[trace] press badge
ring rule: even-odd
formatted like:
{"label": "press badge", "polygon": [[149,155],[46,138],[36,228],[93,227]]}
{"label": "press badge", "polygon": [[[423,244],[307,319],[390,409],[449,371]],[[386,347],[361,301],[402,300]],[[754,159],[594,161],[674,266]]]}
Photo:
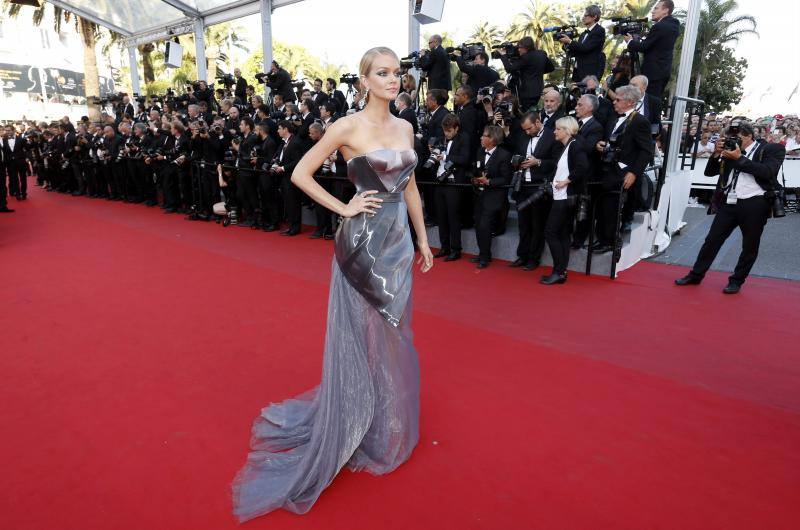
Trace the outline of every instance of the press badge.
{"label": "press badge", "polygon": [[731,189],[728,194],[727,196],[726,203],[730,205],[735,205],[737,202],[737,197],[736,193],[734,189]]}

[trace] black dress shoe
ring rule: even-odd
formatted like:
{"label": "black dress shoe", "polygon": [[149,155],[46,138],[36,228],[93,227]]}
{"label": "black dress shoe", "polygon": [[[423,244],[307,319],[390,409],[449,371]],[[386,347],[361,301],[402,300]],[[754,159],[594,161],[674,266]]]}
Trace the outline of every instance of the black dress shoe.
{"label": "black dress shoe", "polygon": [[478,263],[481,261],[480,257],[476,257],[478,256],[469,259],[470,263]]}
{"label": "black dress shoe", "polygon": [[611,245],[605,245],[605,244],[600,246],[592,248],[592,252],[596,254],[603,254],[609,252],[611,252],[613,249]]}
{"label": "black dress shoe", "polygon": [[299,234],[301,231],[297,228],[291,228],[281,232],[280,235],[285,236],[295,236]]}
{"label": "black dress shoe", "polygon": [[263,229],[266,232],[273,232],[278,230],[278,229],[277,225],[273,224],[268,224],[264,226]]}
{"label": "black dress shoe", "polygon": [[513,262],[509,263],[508,267],[515,268],[520,267],[524,265],[525,261],[520,258],[516,258]]}
{"label": "black dress shoe", "polygon": [[173,208],[165,208],[163,213],[166,214],[172,214],[177,213],[177,210]]}
{"label": "black dress shoe", "polygon": [[723,289],[723,293],[726,294],[738,294],[741,288],[741,284],[729,281],[728,285]]}
{"label": "black dress shoe", "polygon": [[538,268],[540,263],[536,262],[527,262],[522,268],[523,271],[532,271]]}
{"label": "black dress shoe", "polygon": [[335,235],[331,233],[327,233],[323,236],[325,240],[333,240],[335,239]]}
{"label": "black dress shoe", "polygon": [[14,210],[7,207],[3,207],[1,208],[0,209],[0,213],[13,213],[14,211]]}
{"label": "black dress shoe", "polygon": [[540,283],[545,285],[562,284],[566,282],[567,277],[566,273],[561,274],[557,273],[553,273],[549,275],[544,276],[540,279]]}
{"label": "black dress shoe", "polygon": [[703,279],[693,275],[689,274],[681,278],[676,279],[674,283],[679,286],[692,285],[699,285]]}
{"label": "black dress shoe", "polygon": [[457,260],[461,258],[461,252],[459,251],[454,251],[445,257],[444,261],[447,262],[453,261]]}
{"label": "black dress shoe", "polygon": [[434,253],[434,258],[440,258],[449,256],[452,252],[448,249],[440,249],[435,255]]}
{"label": "black dress shoe", "polygon": [[489,262],[484,260],[481,260],[478,262],[477,269],[484,269],[488,267],[489,266]]}
{"label": "black dress shoe", "polygon": [[577,241],[573,241],[571,245],[570,244],[570,248],[574,250],[578,250],[584,248],[584,243],[582,242]]}
{"label": "black dress shoe", "polygon": [[321,230],[316,230],[308,237],[311,239],[318,239],[322,238],[324,234],[323,233]]}

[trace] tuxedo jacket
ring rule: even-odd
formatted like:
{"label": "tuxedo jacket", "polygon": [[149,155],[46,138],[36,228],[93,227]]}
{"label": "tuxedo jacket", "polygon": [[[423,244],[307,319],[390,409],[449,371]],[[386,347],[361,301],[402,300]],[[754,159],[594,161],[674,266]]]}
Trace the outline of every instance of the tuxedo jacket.
{"label": "tuxedo jacket", "polygon": [[[617,131],[620,151],[618,158],[625,168],[620,168],[617,162],[613,162],[614,170],[621,178],[624,173],[630,171],[640,178],[653,157],[654,145],[651,134],[649,121],[643,116],[634,111],[629,117],[627,124],[623,123]],[[605,138],[607,141],[615,131],[617,119],[612,116],[606,128]]]}
{"label": "tuxedo jacket", "polygon": [[444,135],[442,127],[442,123],[445,117],[450,112],[444,107],[442,106],[437,108],[431,116],[428,122],[426,134],[423,139],[423,142],[427,145],[431,138],[437,138],[439,142],[444,140]]}
{"label": "tuxedo jacket", "polygon": [[11,149],[9,139],[4,137],[2,141],[3,159],[7,162],[14,160],[26,160],[24,149],[25,139],[20,135],[15,135],[15,144],[13,150]]}
{"label": "tuxedo jacket", "polygon": [[766,191],[775,190],[777,186],[777,174],[784,161],[786,151],[784,145],[773,143],[768,143],[760,139],[750,159],[743,155],[736,161],[710,157],[703,173],[707,176],[720,175],[716,185],[718,191],[729,185],[731,173],[735,170],[752,174],[760,187]]}
{"label": "tuxedo jacket", "polygon": [[450,68],[451,61],[446,51],[441,45],[435,49],[430,51],[420,58],[420,65],[421,69],[427,72],[428,81],[428,89],[443,89],[449,91],[452,89],[452,84]]}
{"label": "tuxedo jacket", "polygon": [[[554,150],[558,143],[555,139],[553,131],[547,128],[543,128],[538,141],[534,149],[533,156],[541,161],[541,165],[530,168],[532,181],[547,180],[552,178],[555,170]],[[526,157],[529,142],[531,137],[526,134],[519,138],[515,153]]]}
{"label": "tuxedo jacket", "polygon": [[613,103],[609,101],[607,97],[598,97],[599,103],[598,109],[594,112],[594,117],[599,120],[604,129],[612,118],[616,121],[616,113],[613,107]]}
{"label": "tuxedo jacket", "polygon": [[459,132],[452,140],[452,144],[445,160],[454,162],[455,168],[453,175],[456,183],[468,183],[467,171],[470,163],[470,145],[469,138],[463,132]]}
{"label": "tuxedo jacket", "polygon": [[603,139],[604,131],[605,128],[596,117],[592,117],[589,121],[580,126],[576,139],[580,142],[584,150],[591,159],[592,153],[596,153],[596,144]]}
{"label": "tuxedo jacket", "polygon": [[629,41],[627,49],[631,52],[642,52],[644,56],[641,65],[642,74],[648,77],[649,82],[664,80],[670,78],[673,58],[674,45],[680,33],[680,22],[672,16],[667,16],[651,27],[646,37]]}
{"label": "tuxedo jacket", "polygon": [[407,121],[412,125],[413,130],[414,134],[418,134],[419,126],[416,114],[413,109],[409,108],[405,108],[399,113],[398,117]]}
{"label": "tuxedo jacket", "polygon": [[[589,164],[586,152],[579,141],[573,140],[570,148],[567,154],[567,162],[570,182],[567,188],[567,195],[571,196],[582,192],[589,172]],[[555,169],[563,153],[567,146],[557,141],[554,150],[554,167]]]}
{"label": "tuxedo jacket", "polygon": [[545,52],[541,50],[532,50],[518,58],[510,59],[505,56],[501,56],[501,60],[507,72],[515,75],[518,83],[517,88],[518,96],[520,100],[535,98],[540,98],[544,86],[543,75],[555,70],[555,66]]}
{"label": "tuxedo jacket", "polygon": [[487,87],[499,80],[499,75],[497,71],[487,65],[469,64],[465,61],[463,57],[458,56],[456,60],[459,70],[468,74],[467,85],[471,87],[477,96],[479,88]]}
{"label": "tuxedo jacket", "polygon": [[540,117],[544,127],[554,131],[555,127],[555,122],[559,119],[565,115],[562,107],[559,107],[552,115],[549,119],[546,120],[546,114],[543,108],[540,112]]}
{"label": "tuxedo jacket", "polygon": [[568,46],[568,50],[576,59],[576,65],[573,71],[572,80],[578,82],[588,75],[594,75],[600,80],[605,69],[606,58],[603,49],[606,38],[606,33],[604,28],[598,23],[590,30],[586,30],[577,38],[572,40]]}
{"label": "tuxedo jacket", "polygon": [[511,160],[511,153],[498,145],[486,164],[485,161],[486,152],[482,147],[477,154],[477,165],[479,173],[484,171],[489,181],[488,186],[484,186],[483,191],[478,190],[480,199],[484,205],[493,208],[500,208],[505,201],[509,190],[503,186],[510,184],[512,175]]}
{"label": "tuxedo jacket", "polygon": [[303,155],[303,145],[301,139],[296,135],[292,135],[284,146],[278,146],[276,153],[276,161],[280,154],[283,150],[283,157],[281,161],[276,162],[284,168],[283,176],[290,178],[295,167],[302,157]]}
{"label": "tuxedo jacket", "polygon": [[312,99],[317,109],[328,101],[329,97],[325,92],[322,91],[314,93]]}

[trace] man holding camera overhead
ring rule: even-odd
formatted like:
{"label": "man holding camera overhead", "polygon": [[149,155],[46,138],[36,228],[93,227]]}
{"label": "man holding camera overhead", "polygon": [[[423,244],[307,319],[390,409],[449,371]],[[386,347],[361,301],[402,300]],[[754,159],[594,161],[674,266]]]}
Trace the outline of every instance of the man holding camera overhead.
{"label": "man holding camera overhead", "polygon": [[429,40],[429,50],[424,50],[419,59],[420,68],[427,73],[428,81],[427,79],[428,89],[441,89],[447,92],[452,89],[452,83],[450,69],[451,61],[446,51],[442,46],[442,37],[439,35],[432,35]]}
{"label": "man holding camera overhead", "polygon": [[625,35],[624,39],[628,44],[627,51],[634,53],[643,53],[643,60],[641,66],[641,72],[635,72],[647,76],[649,83],[646,92],[658,98],[661,97],[671,75],[674,46],[680,32],[680,22],[672,16],[675,3],[671,0],[659,0],[652,9],[651,18],[655,23],[650,30],[645,38],[635,38],[630,35]]}
{"label": "man holding camera overhead", "polygon": [[555,66],[545,52],[536,48],[532,37],[524,36],[518,42],[517,47],[520,55],[516,58],[508,57],[508,48],[504,46],[499,49],[500,58],[507,72],[513,75],[515,88],[522,112],[526,112],[537,105],[544,86],[543,74],[555,71]]}
{"label": "man holding camera overhead", "polygon": [[728,138],[719,140],[705,170],[707,176],[718,174],[719,178],[709,211],[716,214],[693,267],[687,275],[674,282],[680,286],[700,284],[723,244],[737,226],[742,231],[742,249],[736,266],[723,293],[728,294],[738,293],[757,258],[761,236],[768,217],[784,217],[782,204],[774,191],[778,188],[776,177],[785,157],[784,145],[756,140],[752,124],[744,121],[733,121],[728,130]]}
{"label": "man holding camera overhead", "polygon": [[456,62],[460,71],[467,74],[467,85],[471,88],[476,95],[481,88],[490,86],[494,83],[499,80],[499,73],[488,65],[489,57],[485,52],[477,53],[471,63],[467,63],[462,55],[461,49],[454,49],[453,52],[456,58]]}
{"label": "man holding camera overhead", "polygon": [[605,68],[606,57],[603,51],[606,35],[605,29],[599,23],[601,12],[600,7],[596,5],[590,5],[585,10],[582,20],[587,29],[575,40],[566,35],[562,35],[558,40],[567,47],[568,52],[576,58],[576,65],[572,74],[572,81],[578,82],[590,74],[601,78]]}

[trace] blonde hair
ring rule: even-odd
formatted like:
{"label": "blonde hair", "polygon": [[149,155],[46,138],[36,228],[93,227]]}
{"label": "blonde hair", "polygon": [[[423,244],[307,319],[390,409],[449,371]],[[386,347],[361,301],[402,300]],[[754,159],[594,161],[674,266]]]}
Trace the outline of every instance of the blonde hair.
{"label": "blonde hair", "polygon": [[577,122],[572,116],[566,116],[559,119],[555,122],[555,127],[559,128],[563,128],[569,135],[574,137],[578,133],[579,127]]}
{"label": "blonde hair", "polygon": [[387,47],[375,47],[366,51],[360,62],[359,71],[360,76],[367,77],[371,70],[375,58],[381,55],[389,55],[399,62],[399,58],[393,50]]}

